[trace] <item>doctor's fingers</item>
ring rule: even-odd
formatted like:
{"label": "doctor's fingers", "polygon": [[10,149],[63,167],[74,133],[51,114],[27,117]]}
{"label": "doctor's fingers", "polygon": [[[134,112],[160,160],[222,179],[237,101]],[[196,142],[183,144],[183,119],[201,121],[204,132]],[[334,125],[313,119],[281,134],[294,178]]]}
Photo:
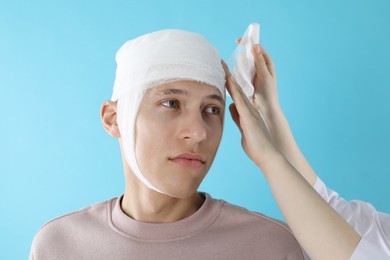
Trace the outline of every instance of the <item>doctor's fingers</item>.
{"label": "doctor's fingers", "polygon": [[226,74],[226,78],[227,84],[226,82],[227,89],[232,98],[238,112],[240,116],[246,117],[253,116],[257,119],[261,119],[258,117],[260,117],[259,113],[248,98],[244,93],[242,89],[235,80],[231,74],[226,64],[222,61],[222,64]]}
{"label": "doctor's fingers", "polygon": [[271,58],[264,48],[259,44],[255,44],[252,49],[252,53],[253,55],[256,68],[256,75],[267,76],[262,74],[264,73],[268,74],[274,78],[276,77],[276,73],[275,71],[274,64]]}

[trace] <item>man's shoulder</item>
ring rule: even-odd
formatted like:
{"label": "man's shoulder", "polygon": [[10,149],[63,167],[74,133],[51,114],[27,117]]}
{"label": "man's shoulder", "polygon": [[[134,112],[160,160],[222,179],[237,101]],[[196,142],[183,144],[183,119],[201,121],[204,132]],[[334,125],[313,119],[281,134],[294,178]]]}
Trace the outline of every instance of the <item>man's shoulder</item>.
{"label": "man's shoulder", "polygon": [[63,215],[55,218],[49,221],[42,226],[40,230],[51,228],[57,226],[62,226],[68,224],[78,224],[76,223],[87,221],[107,215],[107,206],[118,198],[111,199],[96,203],[89,206],[84,207],[80,209]]}
{"label": "man's shoulder", "polygon": [[32,243],[30,254],[30,259],[61,259],[65,255],[70,255],[77,247],[86,243],[83,241],[91,241],[104,231],[109,230],[108,219],[111,205],[117,200],[114,198],[109,200],[103,201],[70,213],[61,216],[53,219],[48,222],[41,227],[35,236]]}
{"label": "man's shoulder", "polygon": [[306,259],[305,254],[292,232],[285,223],[277,219],[270,217],[258,212],[251,211],[243,207],[232,204],[222,200],[214,200],[214,203],[221,203],[221,209],[218,217],[214,222],[212,226],[208,231],[223,236],[226,241],[246,241],[244,247],[254,256],[262,255],[266,259]]}
{"label": "man's shoulder", "polygon": [[295,252],[303,257],[304,253],[303,250],[296,239],[294,235],[285,222],[268,216],[258,212],[251,211],[245,208],[223,201],[222,200],[223,206],[220,217],[222,226],[231,230],[238,230],[237,233],[244,234],[244,236],[249,236],[254,240],[258,241],[259,244],[263,242],[266,247],[274,248],[274,251],[280,250],[280,252]]}
{"label": "man's shoulder", "polygon": [[117,198],[113,198],[108,200],[97,203],[66,214],[53,219],[44,224],[39,230],[35,236],[34,243],[38,243],[43,240],[46,241],[55,241],[60,238],[64,238],[64,234],[74,235],[83,232],[88,232],[88,230],[94,229],[107,223],[108,212],[108,208],[111,204],[115,202]]}
{"label": "man's shoulder", "polygon": [[262,227],[267,226],[274,228],[280,229],[286,232],[291,233],[291,232],[286,223],[280,220],[273,218],[261,213],[249,210],[243,207],[236,205],[230,203],[222,200],[223,206],[223,211],[226,218],[230,218],[233,221],[238,221],[244,224],[248,222],[252,222],[256,223]]}

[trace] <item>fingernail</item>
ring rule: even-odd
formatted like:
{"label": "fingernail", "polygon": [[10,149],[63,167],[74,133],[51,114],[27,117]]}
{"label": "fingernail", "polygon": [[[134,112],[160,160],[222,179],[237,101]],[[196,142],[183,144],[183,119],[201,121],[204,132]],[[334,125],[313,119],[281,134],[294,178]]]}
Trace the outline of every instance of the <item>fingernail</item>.
{"label": "fingernail", "polygon": [[256,54],[260,54],[261,53],[261,49],[260,45],[256,44],[255,46],[255,50]]}

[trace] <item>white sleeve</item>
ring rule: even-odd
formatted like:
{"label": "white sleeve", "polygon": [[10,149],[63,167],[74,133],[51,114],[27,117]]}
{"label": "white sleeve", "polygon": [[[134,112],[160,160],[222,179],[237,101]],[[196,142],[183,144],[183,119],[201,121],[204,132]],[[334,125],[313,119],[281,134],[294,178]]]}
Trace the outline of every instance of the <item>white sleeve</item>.
{"label": "white sleeve", "polygon": [[317,180],[313,187],[323,198],[334,209],[357,231],[362,238],[351,258],[355,260],[376,259],[390,259],[390,215],[376,211],[376,209],[369,203],[355,200],[351,201],[347,201],[340,197],[338,193],[326,187],[324,183],[318,177]]}

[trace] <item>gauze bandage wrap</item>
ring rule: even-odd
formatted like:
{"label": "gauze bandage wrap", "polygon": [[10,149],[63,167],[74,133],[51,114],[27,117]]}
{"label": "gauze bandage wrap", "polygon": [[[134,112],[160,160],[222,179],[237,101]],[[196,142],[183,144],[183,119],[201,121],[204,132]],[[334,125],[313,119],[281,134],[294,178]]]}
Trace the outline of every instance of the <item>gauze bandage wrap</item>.
{"label": "gauze bandage wrap", "polygon": [[147,89],[165,83],[181,80],[190,80],[209,84],[218,88],[225,98],[225,74],[221,64],[221,59],[217,50],[202,36],[195,33],[179,30],[163,30],[156,32],[144,35],[125,43],[118,51],[116,57],[117,66],[116,75],[112,97],[112,101],[117,101],[117,121],[121,136],[125,158],[130,167],[136,176],[148,187],[158,192],[163,193],[144,176],[137,162],[137,158],[135,152],[135,124],[138,111],[140,104]]}
{"label": "gauze bandage wrap", "polygon": [[251,23],[248,27],[246,31],[242,37],[240,42],[236,48],[233,54],[228,61],[229,66],[232,71],[232,75],[243,90],[245,94],[249,97],[253,96],[254,88],[252,83],[255,75],[255,66],[252,51],[253,45],[259,43],[260,31],[260,25],[256,23]]}

